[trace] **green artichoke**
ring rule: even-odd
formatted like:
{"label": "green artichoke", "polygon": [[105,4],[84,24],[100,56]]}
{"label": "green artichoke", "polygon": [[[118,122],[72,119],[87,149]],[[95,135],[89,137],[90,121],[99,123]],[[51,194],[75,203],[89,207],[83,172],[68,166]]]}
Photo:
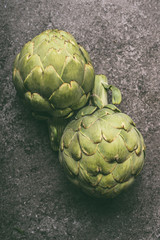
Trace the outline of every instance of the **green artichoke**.
{"label": "green artichoke", "polygon": [[109,104],[106,108],[99,109],[93,106],[89,106],[85,107],[79,111],[75,119],[69,123],[65,129],[61,139],[59,155],[60,162],[64,168],[70,181],[79,186],[87,193],[96,197],[102,197],[111,198],[116,196],[124,189],[128,188],[133,183],[135,178],[139,173],[143,167],[144,161],[145,147],[142,135],[135,126],[135,124],[129,116],[123,113],[113,105]]}
{"label": "green artichoke", "polygon": [[69,117],[77,110],[83,107],[87,102],[94,84],[94,70],[88,54],[83,47],[78,44],[72,35],[64,31],[55,29],[57,30],[47,30],[40,34],[24,45],[21,51],[17,56],[14,63],[13,72],[13,81],[17,91],[22,95],[31,107],[35,115],[41,118],[45,118],[49,116],[58,117]]}
{"label": "green artichoke", "polygon": [[[115,105],[109,104],[106,99],[106,93],[104,90],[104,85],[107,89],[106,77],[104,75],[96,77],[94,92],[94,102],[96,106],[87,106],[81,109],[76,116],[66,127],[62,136],[60,144],[59,157],[61,163],[70,181],[81,188],[88,194],[97,197],[112,198],[118,195],[123,190],[129,187],[134,182],[135,178],[140,172],[144,164],[145,146],[143,138],[141,134],[135,126],[135,124],[129,116],[121,112]],[[120,92],[115,87],[108,85],[108,89],[112,87],[113,94],[112,99],[121,99]]]}

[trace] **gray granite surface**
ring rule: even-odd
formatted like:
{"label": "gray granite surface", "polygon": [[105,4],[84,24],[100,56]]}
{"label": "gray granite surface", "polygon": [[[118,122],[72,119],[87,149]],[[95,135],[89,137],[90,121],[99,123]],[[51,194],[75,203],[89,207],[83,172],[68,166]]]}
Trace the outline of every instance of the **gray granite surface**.
{"label": "gray granite surface", "polygon": [[[0,240],[68,240],[72,239],[83,240],[160,240],[160,146],[160,50],[160,0],[60,0],[0,0],[0,128]],[[41,32],[51,28],[63,29],[72,33],[79,43],[85,47],[90,54],[96,73],[107,75],[110,82],[121,89],[123,96],[123,101],[120,106],[121,110],[130,115],[143,135],[147,146],[145,166],[133,186],[116,198],[111,200],[98,200],[90,198],[73,186],[66,178],[58,160],[58,155],[51,150],[48,135],[48,130],[46,124],[33,119],[29,109],[24,106],[21,99],[17,95],[12,82],[12,65],[15,57],[25,43]]]}

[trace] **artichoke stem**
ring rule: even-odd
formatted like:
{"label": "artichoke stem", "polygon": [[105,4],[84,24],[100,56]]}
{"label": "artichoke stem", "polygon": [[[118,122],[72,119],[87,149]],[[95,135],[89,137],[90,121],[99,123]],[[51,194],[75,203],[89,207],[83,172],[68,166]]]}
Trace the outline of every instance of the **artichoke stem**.
{"label": "artichoke stem", "polygon": [[95,77],[95,81],[93,91],[92,89],[93,96],[92,94],[93,98],[94,105],[101,109],[102,108],[108,105],[108,94],[103,84],[105,83],[108,84],[108,81],[106,76],[104,75],[96,75]]}
{"label": "artichoke stem", "polygon": [[120,90],[116,87],[112,85],[109,85],[108,82],[107,77],[104,75],[96,75],[95,78],[94,87],[92,91],[93,101],[94,105],[101,109],[107,106],[108,104],[108,91],[110,90],[112,93],[112,104],[120,104],[122,98]]}
{"label": "artichoke stem", "polygon": [[57,118],[53,118],[48,120],[49,137],[50,138],[51,146],[53,150],[53,151],[57,151],[59,150],[59,146],[62,134],[63,134],[64,129],[68,123],[68,119]]}

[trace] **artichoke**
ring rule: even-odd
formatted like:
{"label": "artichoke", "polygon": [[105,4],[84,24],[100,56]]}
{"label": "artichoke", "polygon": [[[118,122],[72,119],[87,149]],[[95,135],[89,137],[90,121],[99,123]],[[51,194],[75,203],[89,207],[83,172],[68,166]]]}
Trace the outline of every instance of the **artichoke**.
{"label": "artichoke", "polygon": [[83,47],[78,44],[72,35],[64,31],[55,29],[56,30],[47,30],[43,32],[24,45],[21,51],[16,57],[13,68],[13,82],[18,93],[22,95],[32,109],[34,116],[40,119],[48,119],[53,118],[49,123],[50,134],[52,142],[59,141],[61,134],[66,123],[64,119],[71,117],[75,111],[86,105],[93,88],[95,75],[94,74],[94,70],[89,56]]}
{"label": "artichoke", "polygon": [[[101,93],[105,93],[103,86],[107,87],[107,83],[105,84],[106,76],[100,76],[96,78],[94,92],[94,102],[96,106],[87,106],[81,109],[73,120],[67,125],[61,138],[59,154],[59,159],[70,181],[79,187],[88,194],[97,197],[112,198],[118,195],[122,190],[126,189],[134,182],[135,178],[140,172],[144,164],[145,146],[143,138],[141,134],[135,126],[135,124],[129,116],[121,112],[115,105],[109,104],[106,100],[106,95]],[[119,98],[120,94],[116,88],[112,86],[113,98]],[[108,89],[112,87],[108,85]]]}
{"label": "artichoke", "polygon": [[76,41],[72,35],[64,31],[55,29],[57,30],[48,30],[40,34],[24,45],[21,51],[17,56],[14,63],[13,72],[13,82],[18,92],[23,95],[32,108],[35,113],[42,116],[48,114],[55,117],[68,117],[72,115],[74,111],[84,106],[87,102],[94,83],[94,70],[87,52]]}

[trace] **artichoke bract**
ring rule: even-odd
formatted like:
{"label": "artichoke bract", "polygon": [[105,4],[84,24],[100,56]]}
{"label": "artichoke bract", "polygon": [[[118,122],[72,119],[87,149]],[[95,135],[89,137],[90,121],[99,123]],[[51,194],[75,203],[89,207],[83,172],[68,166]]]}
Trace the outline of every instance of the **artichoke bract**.
{"label": "artichoke bract", "polygon": [[61,138],[59,154],[59,159],[70,181],[81,188],[88,194],[92,196],[106,198],[112,198],[118,195],[122,190],[126,189],[134,182],[135,178],[140,172],[144,164],[145,148],[143,137],[136,127],[135,124],[129,116],[123,113],[113,104],[108,104],[107,91],[112,90],[112,103],[119,104],[122,98],[120,90],[114,86],[108,84],[107,76],[101,75],[96,75],[93,91],[93,98],[92,105],[82,108],[77,114],[74,120],[71,121],[66,127]]}
{"label": "artichoke bract", "polygon": [[99,110],[96,106],[87,106],[80,110],[74,120],[69,123],[65,129],[61,139],[59,155],[60,162],[62,165],[70,181],[81,188],[88,194],[97,197],[112,198],[118,195],[122,190],[126,189],[134,182],[135,178],[140,172],[144,164],[145,146],[143,138],[140,132],[135,126],[135,124],[129,116],[121,112],[118,108],[111,104],[107,104],[109,105]]}
{"label": "artichoke bract", "polygon": [[17,56],[14,63],[13,72],[13,81],[18,93],[22,95],[31,107],[34,115],[41,118],[49,116],[58,117],[69,117],[73,115],[74,111],[83,107],[87,102],[94,83],[94,70],[89,56],[83,47],[78,44],[73,36],[67,32],[55,29],[56,30],[47,30],[43,32],[24,45],[21,51]]}

